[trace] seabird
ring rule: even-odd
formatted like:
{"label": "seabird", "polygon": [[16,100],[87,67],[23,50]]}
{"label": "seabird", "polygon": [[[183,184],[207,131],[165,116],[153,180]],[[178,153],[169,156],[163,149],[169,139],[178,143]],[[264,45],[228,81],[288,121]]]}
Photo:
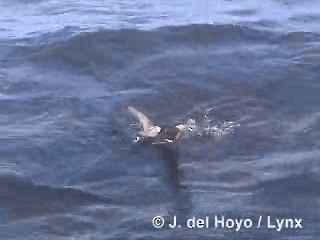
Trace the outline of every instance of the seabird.
{"label": "seabird", "polygon": [[[171,126],[158,126],[154,125],[152,121],[145,115],[133,107],[132,106],[128,106],[128,110],[137,118],[142,126],[143,130],[139,132],[139,136],[140,135],[144,138],[151,140],[153,144],[164,144],[173,143],[180,137],[182,132],[186,130],[186,125],[184,124],[175,125]],[[135,140],[139,141],[140,137]]]}

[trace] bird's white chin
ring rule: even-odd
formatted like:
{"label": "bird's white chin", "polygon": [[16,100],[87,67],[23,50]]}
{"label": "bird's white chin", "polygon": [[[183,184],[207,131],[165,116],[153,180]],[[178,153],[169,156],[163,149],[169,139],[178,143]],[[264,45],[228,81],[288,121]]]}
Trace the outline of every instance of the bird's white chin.
{"label": "bird's white chin", "polygon": [[186,125],[184,124],[180,124],[175,127],[177,128],[181,131],[187,130],[186,129]]}
{"label": "bird's white chin", "polygon": [[159,133],[161,131],[161,127],[157,126],[154,127],[156,132]]}

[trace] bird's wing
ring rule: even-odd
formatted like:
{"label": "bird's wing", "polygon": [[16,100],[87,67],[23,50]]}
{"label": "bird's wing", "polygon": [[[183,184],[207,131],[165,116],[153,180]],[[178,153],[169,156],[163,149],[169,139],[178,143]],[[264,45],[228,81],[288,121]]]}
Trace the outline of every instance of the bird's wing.
{"label": "bird's wing", "polygon": [[143,128],[144,133],[145,132],[149,132],[148,131],[151,127],[155,127],[154,126],[151,120],[146,116],[142,113],[140,112],[136,109],[134,107],[128,106],[128,110],[136,117],[138,118]]}

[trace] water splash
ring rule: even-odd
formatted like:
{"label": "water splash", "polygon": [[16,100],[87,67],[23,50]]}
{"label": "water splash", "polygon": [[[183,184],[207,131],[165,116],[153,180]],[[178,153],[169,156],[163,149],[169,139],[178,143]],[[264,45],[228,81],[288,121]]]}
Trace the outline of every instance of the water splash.
{"label": "water splash", "polygon": [[141,125],[140,123],[134,122],[130,124],[130,128],[129,130],[131,138],[131,142],[133,143],[137,143],[143,140],[143,137],[139,136],[138,133],[140,131]]}
{"label": "water splash", "polygon": [[213,112],[214,108],[209,107],[211,108],[206,109],[205,114],[204,112],[203,118],[198,121],[196,119],[192,118],[188,119],[187,124],[186,122],[187,128],[188,133],[189,131],[189,135],[196,137],[209,136],[223,136],[230,133],[233,133],[236,127],[238,127],[241,125],[233,121],[220,121],[210,116]]}

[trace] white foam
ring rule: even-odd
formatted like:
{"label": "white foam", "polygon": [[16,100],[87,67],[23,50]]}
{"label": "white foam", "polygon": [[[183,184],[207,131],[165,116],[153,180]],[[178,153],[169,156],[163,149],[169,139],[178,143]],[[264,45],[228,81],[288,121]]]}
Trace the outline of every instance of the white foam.
{"label": "white foam", "polygon": [[188,119],[186,124],[189,135],[201,137],[202,136],[223,136],[230,133],[234,132],[235,128],[240,126],[241,125],[233,121],[224,121],[220,122],[215,119],[212,117],[210,117],[210,113],[214,112],[214,108],[210,107],[211,108],[207,108],[203,116],[203,120],[197,121],[192,118]]}

